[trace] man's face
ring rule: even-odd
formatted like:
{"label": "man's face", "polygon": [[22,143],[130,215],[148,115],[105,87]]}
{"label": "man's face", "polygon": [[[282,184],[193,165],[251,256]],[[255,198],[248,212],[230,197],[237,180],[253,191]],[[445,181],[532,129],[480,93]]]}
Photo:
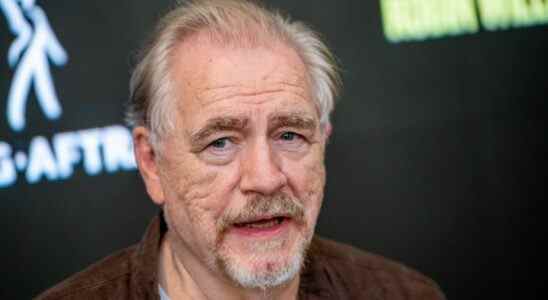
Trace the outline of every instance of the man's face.
{"label": "man's face", "polygon": [[174,107],[176,129],[162,141],[162,153],[156,159],[162,193],[155,201],[162,204],[172,237],[179,246],[180,254],[245,287],[268,287],[284,283],[298,274],[305,250],[312,236],[322,201],[325,178],[324,157],[326,134],[320,129],[318,112],[312,99],[311,90],[302,61],[293,50],[281,45],[251,47],[221,46],[198,36],[180,45],[175,51],[172,63],[173,91],[177,98]]}

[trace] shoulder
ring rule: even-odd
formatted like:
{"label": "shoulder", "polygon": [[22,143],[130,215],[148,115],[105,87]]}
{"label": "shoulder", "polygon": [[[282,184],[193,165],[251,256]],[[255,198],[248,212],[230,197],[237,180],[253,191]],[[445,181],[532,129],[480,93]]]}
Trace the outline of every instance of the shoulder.
{"label": "shoulder", "polygon": [[99,299],[115,290],[126,290],[122,287],[128,284],[132,272],[131,257],[134,254],[136,245],[128,248],[121,250],[91,265],[85,269],[73,275],[39,295],[36,299],[44,300],[59,299]]}
{"label": "shoulder", "polygon": [[324,271],[328,274],[330,281],[349,298],[360,295],[374,295],[382,299],[421,299],[436,300],[445,298],[439,287],[433,280],[418,272],[402,264],[378,255],[367,252],[348,245],[319,237],[315,237],[310,250],[316,261],[323,266]]}

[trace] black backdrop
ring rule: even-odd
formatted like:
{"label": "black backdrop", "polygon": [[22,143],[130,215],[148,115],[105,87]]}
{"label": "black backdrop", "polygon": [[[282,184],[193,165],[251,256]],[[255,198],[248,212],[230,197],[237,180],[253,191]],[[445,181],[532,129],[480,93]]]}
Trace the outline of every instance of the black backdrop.
{"label": "black backdrop", "polygon": [[[434,278],[450,299],[507,298],[538,292],[545,281],[530,274],[536,264],[542,233],[540,202],[545,198],[545,172],[540,164],[545,155],[544,133],[546,116],[548,27],[541,26],[398,44],[388,43],[383,34],[379,1],[348,0],[344,1],[309,1],[273,0],[268,2],[307,22],[324,34],[343,67],[344,93],[334,115],[334,132],[327,154],[328,185],[318,228],[320,234],[399,260]],[[88,176],[78,164],[73,176],[62,181],[28,184],[21,173],[13,185],[0,189],[0,225],[3,230],[0,254],[2,265],[0,295],[2,299],[26,299],[107,254],[137,241],[156,209],[148,198],[136,170]],[[8,29],[6,18],[0,18],[0,104],[0,140],[18,149],[26,149],[33,137],[40,135],[50,140],[55,133],[121,124],[132,55],[156,20],[171,5],[169,1],[36,1],[44,9],[59,40],[70,57],[65,67],[51,67],[63,112],[62,118],[54,121],[47,120],[38,106],[34,93],[30,95],[27,115],[30,125],[22,132],[11,131],[5,120],[5,104],[13,73],[6,62],[7,52],[14,38]]]}

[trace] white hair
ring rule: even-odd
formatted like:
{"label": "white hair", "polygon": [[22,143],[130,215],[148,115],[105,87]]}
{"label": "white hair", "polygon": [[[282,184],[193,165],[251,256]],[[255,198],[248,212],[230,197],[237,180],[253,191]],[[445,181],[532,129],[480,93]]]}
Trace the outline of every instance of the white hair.
{"label": "white hair", "polygon": [[130,82],[130,98],[127,109],[126,120],[130,126],[146,126],[151,132],[151,144],[159,147],[159,140],[174,128],[173,112],[169,104],[175,102],[171,87],[170,62],[174,48],[192,34],[206,31],[212,39],[225,43],[233,43],[248,44],[281,42],[295,50],[305,65],[311,85],[313,97],[320,116],[320,125],[324,128],[329,122],[329,116],[334,107],[334,101],[340,90],[341,80],[334,57],[318,34],[302,22],[293,21],[277,12],[268,10],[255,1],[245,0],[196,0],[178,4],[161,19],[149,43],[142,49],[140,59],[133,72]]}

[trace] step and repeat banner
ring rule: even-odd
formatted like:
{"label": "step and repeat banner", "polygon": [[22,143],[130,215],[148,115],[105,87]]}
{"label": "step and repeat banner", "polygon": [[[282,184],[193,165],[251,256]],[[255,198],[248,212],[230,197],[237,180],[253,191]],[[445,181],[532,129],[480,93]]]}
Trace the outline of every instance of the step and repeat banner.
{"label": "step and repeat banner", "polygon": [[[396,259],[436,279],[450,299],[474,299],[476,295],[504,296],[519,295],[518,284],[529,281],[528,291],[534,293],[543,281],[526,278],[542,229],[539,205],[546,195],[544,184],[547,172],[539,166],[545,155],[545,125],[548,91],[548,1],[544,0],[323,0],[307,1],[271,0],[266,3],[312,25],[322,33],[340,61],[345,89],[333,116],[334,133],[327,151],[328,184],[318,228],[320,234]],[[121,1],[0,0],[0,226],[4,230],[0,252],[3,265],[1,299],[27,299],[111,252],[137,242],[151,217],[159,210],[149,201],[136,168],[129,129],[123,123],[124,108],[128,95],[128,81],[136,52],[157,19],[175,3],[170,1]]]}

